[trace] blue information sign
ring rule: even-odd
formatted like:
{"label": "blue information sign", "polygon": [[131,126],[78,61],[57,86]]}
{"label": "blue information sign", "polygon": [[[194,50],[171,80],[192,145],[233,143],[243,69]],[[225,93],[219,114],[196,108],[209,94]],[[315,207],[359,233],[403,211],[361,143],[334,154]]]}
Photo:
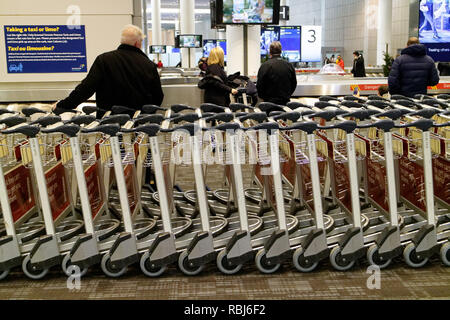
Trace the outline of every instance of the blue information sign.
{"label": "blue information sign", "polygon": [[85,26],[49,25],[22,25],[18,26],[4,25],[7,66],[7,73],[58,73],[87,72],[86,44],[85,33]]}

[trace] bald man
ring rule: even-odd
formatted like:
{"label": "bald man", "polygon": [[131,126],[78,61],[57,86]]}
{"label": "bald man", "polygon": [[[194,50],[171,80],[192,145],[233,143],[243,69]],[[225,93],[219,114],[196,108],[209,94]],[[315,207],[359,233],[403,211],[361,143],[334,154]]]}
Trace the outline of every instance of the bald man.
{"label": "bald man", "polygon": [[[55,104],[56,107],[66,109],[74,109],[80,104],[88,99],[95,93],[97,106],[102,109],[109,110],[115,105],[120,105],[139,110],[143,105],[148,104],[161,105],[164,96],[162,91],[160,79],[156,66],[145,54],[142,50],[142,42],[145,37],[141,29],[133,25],[128,25],[123,28],[121,36],[121,43],[117,50],[104,53],[98,56],[94,62],[87,76],[70,94],[67,98]],[[97,112],[97,118],[103,115]]]}

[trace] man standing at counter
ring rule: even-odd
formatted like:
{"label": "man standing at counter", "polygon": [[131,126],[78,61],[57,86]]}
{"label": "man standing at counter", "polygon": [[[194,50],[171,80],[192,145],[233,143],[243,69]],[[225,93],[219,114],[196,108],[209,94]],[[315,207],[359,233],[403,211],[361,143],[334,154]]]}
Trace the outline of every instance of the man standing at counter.
{"label": "man standing at counter", "polygon": [[[142,42],[145,37],[141,29],[133,25],[126,25],[122,31],[121,39],[121,43],[117,50],[104,53],[98,56],[94,62],[87,76],[70,94],[67,98],[58,102],[55,107],[66,109],[74,109],[80,104],[88,99],[95,93],[97,106],[102,109],[110,110],[112,106],[117,105],[124,106],[138,110],[145,104],[161,105],[164,95],[162,91],[160,78],[157,70],[157,66],[148,58],[142,50]],[[102,114],[97,113],[97,117],[101,117]]]}
{"label": "man standing at counter", "polygon": [[257,81],[257,86],[258,96],[266,102],[270,102],[282,105],[286,105],[290,100],[290,98],[296,89],[297,85],[297,80],[294,66],[281,58],[282,48],[281,43],[277,41],[271,43],[270,48],[270,60],[262,64],[258,72]]}
{"label": "man standing at counter", "polygon": [[388,80],[389,90],[391,95],[398,94],[410,97],[413,97],[417,94],[427,94],[427,87],[437,85],[440,79],[433,59],[427,55],[427,50],[425,46],[419,43],[419,39],[416,37],[411,37],[407,43],[407,48],[403,49],[400,56],[393,62]]}

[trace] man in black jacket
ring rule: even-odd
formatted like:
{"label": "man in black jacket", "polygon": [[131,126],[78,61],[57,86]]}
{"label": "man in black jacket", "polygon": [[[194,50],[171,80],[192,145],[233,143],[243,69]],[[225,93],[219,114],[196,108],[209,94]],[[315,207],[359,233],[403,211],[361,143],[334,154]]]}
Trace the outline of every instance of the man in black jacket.
{"label": "man in black jacket", "polygon": [[358,51],[354,51],[353,54],[354,56],[353,67],[351,71],[354,77],[366,77],[365,66],[364,58],[363,57]]}
{"label": "man in black jacket", "polygon": [[403,49],[400,56],[395,60],[392,66],[388,80],[389,90],[391,95],[396,94],[412,97],[417,94],[427,94],[427,87],[437,85],[440,79],[433,59],[427,55],[427,51],[425,46],[419,43],[418,38],[414,37],[408,39],[407,48]]}
{"label": "man in black jacket", "polygon": [[286,105],[290,100],[290,98],[296,89],[297,85],[297,80],[294,66],[281,58],[282,48],[281,43],[277,41],[271,43],[270,48],[270,59],[261,66],[258,72],[257,85],[258,96],[266,102],[270,102],[282,105]]}
{"label": "man in black jacket", "polygon": [[[87,76],[70,94],[67,98],[57,103],[55,107],[66,109],[73,109],[96,93],[96,102],[98,107],[109,111],[113,105],[120,105],[139,110],[143,105],[148,104],[161,105],[164,95],[162,91],[160,79],[156,66],[145,54],[141,49],[144,35],[141,29],[133,25],[126,25],[122,32],[121,44],[116,50],[99,55],[94,62]],[[97,112],[97,117],[103,116]]]}

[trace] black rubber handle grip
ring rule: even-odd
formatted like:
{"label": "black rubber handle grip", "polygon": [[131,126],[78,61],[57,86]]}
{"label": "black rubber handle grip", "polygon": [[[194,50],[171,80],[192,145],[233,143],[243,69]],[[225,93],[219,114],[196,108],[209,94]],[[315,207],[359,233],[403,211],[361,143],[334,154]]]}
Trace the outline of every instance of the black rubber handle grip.
{"label": "black rubber handle grip", "polygon": [[366,101],[367,100],[358,97],[352,96],[346,96],[342,99],[345,101],[351,101],[360,103],[364,104]]}
{"label": "black rubber handle grip", "polygon": [[223,113],[219,114],[216,114],[211,116],[204,119],[207,122],[218,121],[225,122],[229,122],[233,120],[234,119],[234,115],[230,113]]}
{"label": "black rubber handle grip", "polygon": [[207,130],[212,130],[225,131],[223,132],[231,130],[234,131],[241,129],[240,125],[237,123],[224,123],[217,126],[213,127]]}
{"label": "black rubber handle grip", "polygon": [[450,95],[448,94],[440,94],[436,97],[439,99],[444,100],[450,100]]}
{"label": "black rubber handle grip", "polygon": [[28,122],[27,121],[25,117],[16,116],[12,116],[12,117],[5,118],[0,120],[0,124],[4,124],[8,127],[12,127],[22,123]]}
{"label": "black rubber handle grip", "polygon": [[394,105],[387,101],[383,100],[370,100],[365,104],[369,105],[382,109],[390,108],[394,108]]}
{"label": "black rubber handle grip", "polygon": [[385,117],[394,120],[396,120],[402,117],[404,113],[403,112],[401,109],[393,109],[385,112],[379,113],[376,114],[376,117]]}
{"label": "black rubber handle grip", "polygon": [[162,107],[155,105],[144,105],[142,108],[142,113],[145,114],[153,114],[157,112],[158,111],[165,111],[166,109]]}
{"label": "black rubber handle grip", "polygon": [[40,128],[36,126],[29,125],[25,125],[16,128],[7,130],[3,130],[1,133],[5,135],[11,134],[15,134],[20,133],[28,137],[32,137],[32,138],[36,137],[40,130]]}
{"label": "black rubber handle grip", "polygon": [[7,109],[1,108],[0,111],[0,115],[7,114],[13,114],[14,112]]}
{"label": "black rubber handle grip", "polygon": [[422,104],[424,104],[430,106],[438,106],[440,107],[447,108],[450,106],[447,103],[440,101],[436,99],[425,99],[420,102]]}
{"label": "black rubber handle grip", "polygon": [[308,134],[313,134],[315,130],[316,130],[318,126],[317,123],[311,121],[307,121],[305,122],[298,122],[290,126],[286,127],[280,128],[280,130],[299,130],[307,133]]}
{"label": "black rubber handle grip", "polygon": [[137,126],[145,124],[156,124],[160,125],[164,120],[164,116],[160,114],[148,114],[150,115],[145,115],[137,118],[133,120],[135,125]]}
{"label": "black rubber handle grip", "polygon": [[131,119],[129,115],[125,114],[121,114],[119,115],[112,115],[106,118],[104,118],[99,121],[101,125],[108,124],[118,124],[121,126],[128,122]]}
{"label": "black rubber handle grip", "polygon": [[340,103],[340,105],[350,108],[358,108],[360,109],[365,107],[365,105],[361,103],[354,101],[349,101],[345,100]]}
{"label": "black rubber handle grip", "polygon": [[415,102],[411,100],[396,100],[395,103],[402,106],[410,108],[423,108],[420,105]]}
{"label": "black rubber handle grip", "polygon": [[24,108],[21,110],[22,114],[23,114],[27,117],[29,117],[34,114],[39,113],[46,113],[48,112],[35,108],[32,107],[28,108]]}
{"label": "black rubber handle grip", "polygon": [[319,101],[323,102],[336,101],[342,101],[336,97],[328,96],[324,95],[326,96],[323,96],[319,97]]}
{"label": "black rubber handle grip", "polygon": [[367,97],[368,101],[366,103],[369,101],[382,101],[389,102],[389,100],[384,98],[377,95],[370,95]]}
{"label": "black rubber handle grip", "polygon": [[270,131],[277,130],[279,130],[279,126],[278,123],[274,122],[266,122],[268,123],[264,123],[258,124],[252,127],[245,128],[245,130],[265,130],[270,133]]}
{"label": "black rubber handle grip", "polygon": [[448,127],[450,126],[450,122],[446,122],[446,123],[437,124],[433,124],[433,127],[438,127],[436,128],[443,127]]}
{"label": "black rubber handle grip", "polygon": [[348,113],[342,114],[342,117],[349,118],[355,118],[361,120],[361,121],[369,118],[369,113],[364,109],[360,110],[354,111]]}
{"label": "black rubber handle grip", "polygon": [[266,102],[261,102],[257,107],[262,111],[267,113],[268,114],[272,111],[285,111],[283,107],[283,106],[274,103]]}
{"label": "black rubber handle grip", "polygon": [[120,130],[120,125],[118,124],[103,124],[105,125],[101,125],[94,128],[88,129],[84,128],[80,131],[83,133],[102,133],[106,135],[112,136],[116,136],[117,134]]}
{"label": "black rubber handle grip", "polygon": [[171,119],[171,123],[172,122],[175,124],[177,124],[183,121],[186,122],[192,123],[200,119],[198,114],[196,113],[190,113],[186,114],[183,114],[175,118]]}
{"label": "black rubber handle grip", "polygon": [[71,113],[75,114],[78,112],[74,109],[67,109],[59,108],[55,108],[53,111],[54,114],[59,115],[63,114],[64,113]]}
{"label": "black rubber handle grip", "polygon": [[287,105],[288,108],[292,110],[293,110],[300,108],[304,108],[309,109],[312,107],[305,104],[298,102],[288,102]]}
{"label": "black rubber handle grip", "polygon": [[148,124],[146,125],[140,126],[134,129],[132,129],[136,132],[141,132],[149,136],[149,137],[153,137],[157,135],[160,129],[160,126],[157,124]]}
{"label": "black rubber handle grip", "polygon": [[427,109],[423,109],[415,112],[409,113],[406,115],[413,116],[419,116],[427,119],[431,119],[433,116],[442,112],[441,110],[428,108]]}
{"label": "black rubber handle grip", "polygon": [[352,121],[343,121],[336,124],[328,126],[318,126],[319,129],[327,130],[332,129],[340,129],[346,132],[347,133],[352,133],[357,127],[357,126],[356,122]]}
{"label": "black rubber handle grip", "polygon": [[329,111],[323,111],[311,114],[306,117],[311,118],[319,118],[323,119],[327,121],[331,121],[336,116],[336,112],[331,110],[327,110]]}
{"label": "black rubber handle grip", "polygon": [[98,111],[99,112],[106,113],[106,110],[99,108],[95,106],[84,106],[82,109],[82,110],[85,114],[89,115]]}
{"label": "black rubber handle grip", "polygon": [[200,106],[201,111],[206,113],[209,112],[216,113],[220,113],[225,112],[225,108],[221,106],[215,104],[209,103],[205,103]]}
{"label": "black rubber handle grip", "polygon": [[419,100],[428,99],[432,99],[434,98],[430,96],[425,94],[415,94],[414,97],[414,99]]}
{"label": "black rubber handle grip", "polygon": [[61,133],[66,135],[70,137],[76,137],[76,136],[80,130],[80,128],[78,125],[72,124],[67,124],[69,125],[65,125],[50,129],[42,129],[41,132],[44,133],[48,134],[51,133]]}
{"label": "black rubber handle grip", "polygon": [[389,119],[384,119],[371,123],[362,125],[358,125],[357,128],[377,128],[384,131],[385,132],[389,132],[395,125],[394,121]]}
{"label": "black rubber handle grip", "polygon": [[190,136],[194,136],[195,134],[200,128],[197,124],[193,123],[190,123],[182,125],[172,128],[166,129],[160,129],[161,132],[169,132],[180,131],[184,131],[188,132]]}
{"label": "black rubber handle grip", "polygon": [[245,109],[250,109],[250,110],[254,109],[253,106],[246,106],[245,104],[239,103],[233,103],[229,105],[230,110],[232,110],[232,112],[243,111],[245,111]]}
{"label": "black rubber handle grip", "polygon": [[293,112],[288,112],[278,115],[277,115],[272,118],[276,121],[279,120],[296,122],[301,116],[302,115],[298,112],[292,111]]}
{"label": "black rubber handle grip", "polygon": [[434,126],[434,122],[432,120],[428,119],[420,119],[418,120],[410,123],[395,125],[396,128],[402,128],[415,127],[423,131],[427,131],[432,127]]}
{"label": "black rubber handle grip", "polygon": [[116,115],[119,114],[127,114],[131,116],[136,112],[136,110],[125,106],[114,105],[116,106],[112,106],[111,110],[112,114]]}
{"label": "black rubber handle grip", "polygon": [[202,113],[201,116],[202,119],[205,119],[213,116],[217,114],[216,113],[210,112],[204,112],[206,113]]}
{"label": "black rubber handle grip", "polygon": [[96,119],[94,116],[90,115],[82,115],[71,118],[70,120],[64,121],[65,124],[70,124],[70,123],[78,125],[87,125],[95,121]]}
{"label": "black rubber handle grip", "polygon": [[402,95],[394,94],[396,95],[392,95],[391,98],[391,100],[397,101],[398,100],[407,100],[413,102],[414,102],[413,99],[410,98]]}
{"label": "black rubber handle grip", "polygon": [[251,120],[255,121],[259,123],[263,122],[267,120],[267,114],[263,112],[257,112],[255,113],[250,113],[244,116],[240,117],[239,118],[240,121],[243,122],[247,120]]}
{"label": "black rubber handle grip", "polygon": [[55,124],[56,123],[61,122],[61,117],[57,116],[44,116],[30,123],[30,125],[34,125],[36,124],[41,126],[44,127]]}
{"label": "black rubber handle grip", "polygon": [[268,116],[273,118],[275,116],[280,115],[286,113],[282,111],[272,111],[268,114],[270,115]]}
{"label": "black rubber handle grip", "polygon": [[332,107],[337,108],[337,106],[338,105],[334,104],[328,102],[320,101],[314,104],[314,107],[321,109],[327,108],[328,107]]}
{"label": "black rubber handle grip", "polygon": [[235,118],[239,118],[245,116],[249,114],[248,112],[238,112],[236,113],[235,114]]}
{"label": "black rubber handle grip", "polygon": [[172,105],[170,108],[173,112],[178,113],[184,110],[194,110],[196,109],[192,107],[187,105],[181,104],[174,104],[176,105]]}

